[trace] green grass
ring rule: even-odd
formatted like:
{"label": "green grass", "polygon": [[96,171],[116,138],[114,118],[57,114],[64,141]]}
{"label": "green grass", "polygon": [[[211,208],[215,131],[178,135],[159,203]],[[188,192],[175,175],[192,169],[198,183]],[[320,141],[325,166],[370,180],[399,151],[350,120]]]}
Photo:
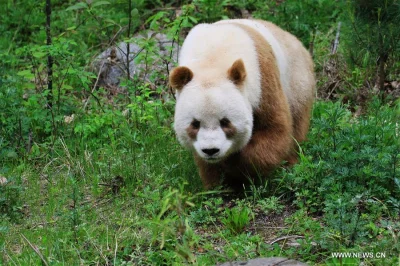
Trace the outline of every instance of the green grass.
{"label": "green grass", "polygon": [[[328,0],[319,1],[321,12],[316,12],[313,1],[286,1],[278,6],[275,1],[229,1],[215,7],[214,1],[199,1],[182,7],[182,16],[175,17],[174,5],[145,0],[135,2],[132,12],[127,10],[127,1],[97,1],[96,5],[75,10],[66,10],[76,2],[53,3],[52,31],[53,44],[50,50],[45,44],[43,5],[27,0],[1,2],[0,9],[5,16],[0,16],[0,54],[3,58],[0,70],[0,176],[8,180],[0,185],[0,265],[214,265],[220,262],[270,256],[281,256],[317,265],[399,265],[400,243],[400,128],[400,104],[395,99],[371,100],[357,104],[355,97],[362,85],[372,81],[365,66],[346,69],[346,46],[340,46],[338,56],[330,56],[330,45],[335,36],[336,21],[343,13],[343,6]],[[107,46],[114,35],[117,42],[143,28],[165,33],[177,41],[177,32],[186,31],[198,22],[211,22],[227,16],[232,17],[244,7],[256,17],[270,19],[299,36],[306,45],[314,37],[314,56],[320,88],[329,88],[331,78],[324,71],[326,61],[335,60],[338,74],[331,80],[338,83],[334,98],[350,98],[350,103],[363,105],[363,115],[357,117],[350,111],[358,107],[318,99],[314,105],[312,122],[307,142],[301,144],[299,163],[291,168],[280,167],[260,184],[252,184],[236,195],[225,188],[204,192],[191,154],[178,144],[172,128],[174,102],[162,73],[152,72],[148,80],[137,79],[122,82],[127,89],[117,96],[104,88],[93,88],[97,76],[88,67],[97,53]],[[49,98],[45,82],[48,51],[54,56],[53,108],[46,108]],[[332,258],[332,252],[384,253],[386,258]],[[127,26],[129,13],[133,15],[131,33],[119,32]],[[147,66],[153,66],[155,57],[141,55]],[[144,43],[158,57],[158,51],[150,41]],[[73,115],[73,122],[64,119]],[[162,6],[165,10],[157,11]]]}
{"label": "green grass", "polygon": [[[204,193],[191,155],[178,145],[169,123],[151,123],[139,128],[120,127],[128,132],[114,135],[114,140],[90,142],[90,138],[56,139],[50,151],[44,149],[39,152],[40,156],[9,160],[1,172],[10,182],[0,188],[7,195],[3,205],[8,207],[1,220],[1,250],[3,262],[9,265],[37,265],[41,263],[40,254],[49,265],[101,264],[106,265],[165,265],[191,263],[198,265],[211,265],[231,259],[242,259],[263,256],[285,256],[307,262],[338,265],[330,256],[331,252],[347,251],[362,252],[386,252],[386,260],[366,259],[367,264],[389,265],[398,261],[399,243],[398,194],[400,188],[386,187],[379,181],[387,175],[398,178],[399,170],[398,155],[394,164],[390,164],[390,143],[398,149],[399,145],[388,135],[386,144],[377,155],[387,159],[387,164],[366,164],[366,169],[379,166],[380,175],[354,184],[351,173],[359,169],[349,167],[348,175],[334,173],[336,159],[331,157],[334,137],[339,138],[336,148],[344,157],[351,153],[346,139],[360,133],[354,130],[361,127],[376,129],[376,119],[382,119],[378,131],[365,132],[364,138],[373,138],[375,133],[384,138],[386,132],[382,125],[387,125],[387,130],[397,130],[388,119],[397,117],[395,110],[384,106],[375,106],[378,117],[370,116],[356,119],[341,105],[317,101],[314,111],[313,123],[308,142],[304,145],[300,163],[292,169],[281,169],[263,186],[250,186],[244,196],[218,192]],[[298,239],[269,244],[275,237],[301,235]],[[229,214],[228,208],[247,211]],[[276,223],[272,226],[265,226],[268,217]],[[322,125],[335,127],[335,132],[323,129]],[[333,185],[349,186],[340,192]],[[344,207],[335,208],[342,201]],[[336,183],[329,178],[341,180]],[[360,195],[360,188],[366,192]],[[323,190],[326,195],[317,194]]]}

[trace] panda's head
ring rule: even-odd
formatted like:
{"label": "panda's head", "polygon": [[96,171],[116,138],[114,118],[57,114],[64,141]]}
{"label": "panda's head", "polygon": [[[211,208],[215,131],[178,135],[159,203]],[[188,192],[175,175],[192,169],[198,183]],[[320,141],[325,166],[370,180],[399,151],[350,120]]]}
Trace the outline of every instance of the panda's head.
{"label": "panda's head", "polygon": [[175,121],[174,126],[178,139],[182,145],[195,151],[199,157],[208,162],[213,163],[221,161],[231,154],[240,150],[248,143],[252,134],[253,120],[252,109],[250,104],[244,95],[242,86],[246,77],[246,73],[243,61],[240,59],[233,63],[231,67],[227,70],[225,77],[214,79],[212,82],[206,78],[197,78],[188,67],[182,66],[175,68],[170,75],[170,85],[177,90],[177,101],[175,111]]}

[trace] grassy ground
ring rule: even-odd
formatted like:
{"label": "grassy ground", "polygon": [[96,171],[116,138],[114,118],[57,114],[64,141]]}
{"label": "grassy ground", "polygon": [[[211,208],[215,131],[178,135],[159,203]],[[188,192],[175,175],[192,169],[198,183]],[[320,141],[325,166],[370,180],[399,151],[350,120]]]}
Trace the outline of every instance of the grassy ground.
{"label": "grassy ground", "polygon": [[[98,137],[94,143],[89,138],[55,139],[53,144],[38,148],[37,155],[21,159],[16,158],[4,163],[3,173],[9,182],[2,185],[2,206],[4,211],[1,222],[1,249],[3,264],[12,265],[144,265],[180,264],[213,265],[219,262],[263,256],[283,256],[314,264],[345,265],[357,265],[362,261],[368,265],[396,265],[399,260],[399,232],[398,203],[399,187],[392,191],[378,181],[379,173],[374,173],[382,163],[372,164],[373,156],[391,157],[390,149],[399,149],[398,142],[389,134],[398,134],[398,128],[387,120],[396,116],[391,108],[378,105],[380,117],[353,118],[350,112],[338,104],[316,102],[313,123],[308,142],[303,145],[300,164],[292,169],[279,168],[275,175],[261,185],[251,185],[240,195],[225,191],[203,192],[195,166],[189,153],[177,144],[169,122],[152,123],[129,130],[129,126],[120,125],[120,129],[129,131],[114,136],[112,141]],[[328,164],[328,172],[335,171],[335,152],[331,150],[335,136],[321,126],[330,126],[337,132],[337,153],[357,153],[361,160],[372,160],[363,166],[357,162],[364,171],[371,170],[369,184],[351,178],[353,170],[344,161],[338,164],[348,175],[337,176],[330,172],[337,180],[329,180],[329,175],[321,165]],[[365,132],[364,138],[389,138],[382,148],[379,143],[357,151],[357,140],[351,140],[353,147],[349,146],[347,133],[357,137],[358,130],[376,128],[377,132]],[[387,258],[352,258],[340,260],[331,258],[331,253],[340,251],[384,253]],[[383,165],[388,173],[398,178],[398,153],[393,164]],[[348,200],[356,204],[349,209],[344,206],[330,206]],[[342,186],[348,186],[348,192],[333,188],[342,177]],[[381,147],[382,152],[372,153],[377,147]],[[339,154],[343,159],[350,160],[343,154]],[[124,117],[128,125],[131,118]],[[320,180],[322,172],[326,180]],[[365,159],[360,155],[367,152]]]}
{"label": "grassy ground", "polygon": [[[316,6],[313,1],[224,1],[220,6],[213,1],[182,1],[164,1],[132,1],[110,1],[54,1],[51,20],[52,46],[46,46],[44,5],[31,0],[0,2],[0,10],[6,16],[0,16],[0,131],[0,265],[214,265],[221,262],[268,256],[282,256],[316,265],[400,265],[400,139],[399,135],[400,103],[387,92],[372,98],[366,84],[372,84],[376,72],[375,57],[370,55],[373,64],[347,67],[347,48],[341,43],[337,55],[330,52],[331,42],[335,39],[337,23],[344,11],[341,1],[321,0]],[[123,81],[123,89],[115,90],[94,86],[97,76],[89,66],[96,54],[113,44],[144,30],[164,33],[180,43],[179,33],[187,32],[195,23],[216,21],[222,18],[244,16],[245,10],[257,18],[270,19],[299,37],[307,46],[312,40],[318,81],[318,94],[333,101],[316,100],[308,141],[301,144],[299,163],[292,168],[278,167],[275,173],[258,184],[250,185],[237,195],[224,187],[204,192],[191,155],[178,144],[172,128],[174,101],[167,88],[165,72],[152,71],[146,78]],[[148,52],[139,54],[136,59],[150,68],[159,60],[160,51],[150,38],[142,42]],[[51,91],[47,88],[47,56],[53,55],[53,87]],[[333,258],[333,252],[350,252],[349,258]],[[341,40],[351,39],[351,35],[341,35]]]}

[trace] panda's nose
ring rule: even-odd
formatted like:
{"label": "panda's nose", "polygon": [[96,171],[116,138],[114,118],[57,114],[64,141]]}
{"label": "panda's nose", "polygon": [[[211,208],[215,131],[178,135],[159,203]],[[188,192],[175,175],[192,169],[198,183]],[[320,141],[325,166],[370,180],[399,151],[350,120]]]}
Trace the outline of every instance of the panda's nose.
{"label": "panda's nose", "polygon": [[212,148],[210,149],[202,149],[202,153],[203,152],[209,156],[211,156],[219,152],[220,150],[216,148]]}

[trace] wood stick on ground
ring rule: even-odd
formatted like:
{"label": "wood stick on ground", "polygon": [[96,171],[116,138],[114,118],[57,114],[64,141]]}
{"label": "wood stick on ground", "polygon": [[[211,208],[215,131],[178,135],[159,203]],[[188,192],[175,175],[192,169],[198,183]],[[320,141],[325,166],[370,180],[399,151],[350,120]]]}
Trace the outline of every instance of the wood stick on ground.
{"label": "wood stick on ground", "polygon": [[331,54],[336,54],[338,48],[340,35],[341,22],[339,22],[338,25],[336,36],[332,47]]}
{"label": "wood stick on ground", "polygon": [[291,236],[286,236],[280,237],[270,242],[269,244],[272,245],[275,243],[279,242],[280,241],[289,239],[294,238],[298,239],[299,238],[304,238],[304,236],[298,235],[289,235]]}
{"label": "wood stick on ground", "polygon": [[42,263],[46,266],[48,266],[48,264],[46,260],[44,258],[39,249],[32,244],[21,232],[21,235],[24,239],[35,252],[38,255],[42,261]]}

